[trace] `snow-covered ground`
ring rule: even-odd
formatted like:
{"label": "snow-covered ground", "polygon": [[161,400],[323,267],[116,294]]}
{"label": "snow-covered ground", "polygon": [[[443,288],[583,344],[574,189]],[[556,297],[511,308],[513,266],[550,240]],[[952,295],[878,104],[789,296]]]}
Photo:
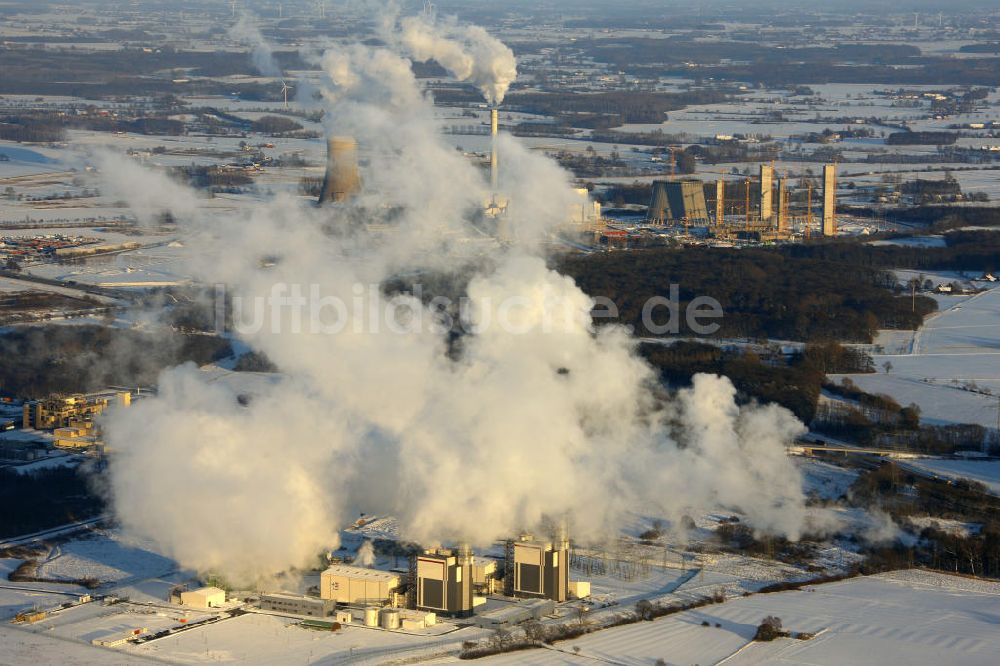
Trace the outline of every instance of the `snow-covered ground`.
{"label": "snow-covered ground", "polygon": [[1000,495],[1000,461],[992,460],[971,460],[937,459],[926,458],[913,461],[907,461],[905,465],[948,478],[967,478],[985,484],[992,493]]}
{"label": "snow-covered ground", "polygon": [[[659,658],[670,664],[720,663],[735,664],[781,663],[786,664],[995,664],[1000,648],[1000,616],[996,612],[1000,599],[1000,583],[984,582],[915,570],[852,579],[784,593],[754,595],[655,620],[602,631],[556,644],[554,649],[523,651],[485,660],[491,664],[652,664]],[[758,625],[768,614],[781,618],[785,630],[817,634],[811,640],[781,639],[768,643],[750,643]]]}
{"label": "snow-covered ground", "polygon": [[858,471],[848,469],[810,458],[796,458],[794,462],[803,475],[804,489],[807,495],[815,496],[821,499],[832,500],[838,499],[844,495],[858,476]]}
{"label": "snow-covered ground", "polygon": [[38,567],[38,577],[59,580],[95,579],[103,583],[111,582],[120,583],[130,580],[140,580],[167,573],[176,568],[174,562],[147,549],[141,544],[125,539],[117,531],[97,531],[88,538],[74,540],[54,546]]}
{"label": "snow-covered ground", "polygon": [[251,664],[384,663],[393,659],[411,658],[426,653],[428,657],[447,648],[457,649],[461,642],[485,637],[490,632],[476,628],[461,629],[433,638],[354,625],[349,625],[336,632],[311,630],[297,626],[297,620],[252,613],[218,622],[208,627],[174,635],[142,645],[125,647],[129,655],[146,656],[172,663],[186,664],[216,662]]}
{"label": "snow-covered ground", "polygon": [[1000,389],[1000,289],[994,286],[987,291],[968,297],[938,297],[943,304],[940,312],[927,318],[924,325],[906,342],[906,334],[895,333],[884,342],[884,353],[873,353],[877,374],[830,375],[834,381],[847,376],[864,391],[890,395],[902,405],[914,403],[920,406],[922,422],[929,424],[970,423],[996,428]]}

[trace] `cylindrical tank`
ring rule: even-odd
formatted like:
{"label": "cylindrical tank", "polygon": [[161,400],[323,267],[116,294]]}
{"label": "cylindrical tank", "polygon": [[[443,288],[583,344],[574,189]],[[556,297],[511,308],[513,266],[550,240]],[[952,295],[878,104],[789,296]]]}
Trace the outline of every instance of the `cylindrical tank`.
{"label": "cylindrical tank", "polygon": [[400,612],[396,609],[384,609],[382,612],[382,628],[390,630],[395,630],[400,628]]}
{"label": "cylindrical tank", "polygon": [[378,626],[379,609],[375,607],[366,607],[364,613],[364,622],[365,626],[372,627]]}

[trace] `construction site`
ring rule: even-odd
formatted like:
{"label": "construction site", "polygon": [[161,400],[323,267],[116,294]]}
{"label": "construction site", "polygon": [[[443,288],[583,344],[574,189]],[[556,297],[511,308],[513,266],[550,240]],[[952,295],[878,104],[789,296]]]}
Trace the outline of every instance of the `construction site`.
{"label": "construction site", "polygon": [[817,189],[811,179],[803,179],[795,187],[787,175],[778,176],[772,164],[761,164],[756,178],[728,179],[721,176],[713,182],[690,178],[673,178],[653,181],[651,195],[645,217],[641,222],[631,223],[614,219],[602,219],[600,224],[591,226],[589,231],[609,245],[625,238],[621,231],[649,229],[665,231],[683,241],[751,244],[803,241],[815,237],[834,237],[839,234],[837,206],[837,165],[830,164],[823,166],[821,184]]}

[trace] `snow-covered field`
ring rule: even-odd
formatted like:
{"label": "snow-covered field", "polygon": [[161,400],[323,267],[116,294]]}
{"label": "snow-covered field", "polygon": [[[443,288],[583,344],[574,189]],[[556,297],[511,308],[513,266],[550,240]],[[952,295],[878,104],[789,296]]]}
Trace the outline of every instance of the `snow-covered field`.
{"label": "snow-covered field", "polygon": [[942,459],[922,459],[914,461],[909,461],[904,464],[948,478],[967,478],[985,484],[992,493],[1000,495],[1000,461],[992,460],[964,460]]}
{"label": "snow-covered field", "polygon": [[969,297],[941,297],[942,311],[928,318],[906,345],[905,335],[893,335],[885,346],[885,353],[872,354],[878,372],[873,374],[831,375],[834,381],[846,376],[866,392],[888,394],[904,406],[914,402],[921,407],[921,420],[928,424],[972,423],[995,429],[1000,391],[1000,288],[993,287],[988,291]]}
{"label": "snow-covered field", "polygon": [[121,583],[133,579],[144,579],[165,574],[173,570],[176,566],[171,560],[144,549],[142,545],[124,539],[116,532],[95,532],[90,538],[75,540],[54,546],[38,567],[38,577],[59,580],[95,579],[101,582]]}
{"label": "snow-covered field", "polygon": [[434,638],[351,625],[336,632],[310,630],[297,626],[295,620],[252,613],[222,621],[205,628],[178,634],[142,645],[125,647],[130,655],[145,656],[173,663],[195,663],[218,662],[249,664],[382,663],[395,659],[410,658],[425,654],[429,657],[447,648],[457,649],[461,642],[485,637],[490,632],[476,628],[461,629]]}
{"label": "snow-covered field", "polygon": [[[922,571],[904,571],[816,586],[797,591],[745,597],[656,620],[605,630],[555,645],[555,649],[525,651],[488,659],[489,664],[652,664],[659,658],[670,664],[709,664],[724,661],[728,664],[782,663],[787,664],[995,664],[1000,647],[999,583],[982,582]],[[770,643],[750,643],[758,624],[768,614],[781,618],[785,630],[817,634],[811,640],[779,639]]]}
{"label": "snow-covered field", "polygon": [[858,470],[851,470],[810,458],[796,458],[794,462],[803,475],[804,489],[807,495],[813,495],[821,499],[832,500],[838,499],[844,495],[858,476]]}

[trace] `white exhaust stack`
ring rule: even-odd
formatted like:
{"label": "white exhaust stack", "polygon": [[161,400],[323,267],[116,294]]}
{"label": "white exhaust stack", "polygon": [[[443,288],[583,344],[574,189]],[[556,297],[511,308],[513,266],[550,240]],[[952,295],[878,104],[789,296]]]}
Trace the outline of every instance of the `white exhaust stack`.
{"label": "white exhaust stack", "polygon": [[497,148],[498,126],[498,110],[495,106],[490,108],[491,156],[490,162],[491,174],[491,186],[492,192],[495,196],[498,189],[498,161]]}

